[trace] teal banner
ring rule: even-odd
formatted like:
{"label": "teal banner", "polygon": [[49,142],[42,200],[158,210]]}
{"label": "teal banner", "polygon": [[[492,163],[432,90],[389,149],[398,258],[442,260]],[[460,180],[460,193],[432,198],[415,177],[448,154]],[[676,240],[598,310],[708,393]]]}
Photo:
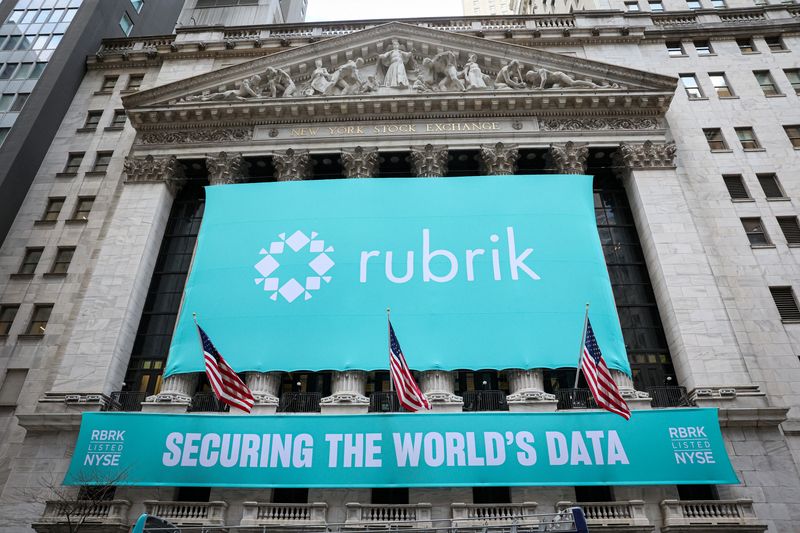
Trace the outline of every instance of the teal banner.
{"label": "teal banner", "polygon": [[609,367],[631,373],[595,221],[591,177],[579,175],[526,175],[435,179],[428,178],[331,180],[217,186],[206,188],[207,203],[195,255],[165,374],[203,372],[204,364],[192,312],[219,350],[236,371],[371,370],[388,368],[387,308],[411,369],[552,368],[576,366],[586,303],[591,303],[590,320]]}
{"label": "teal banner", "polygon": [[173,415],[134,413],[85,413],[72,462],[64,483],[72,485],[111,484],[146,486],[294,487],[497,486],[699,484],[730,484],[739,482],[728,460],[715,409],[669,409],[635,412],[629,422],[616,415],[598,412],[405,414],[236,416],[232,415]]}

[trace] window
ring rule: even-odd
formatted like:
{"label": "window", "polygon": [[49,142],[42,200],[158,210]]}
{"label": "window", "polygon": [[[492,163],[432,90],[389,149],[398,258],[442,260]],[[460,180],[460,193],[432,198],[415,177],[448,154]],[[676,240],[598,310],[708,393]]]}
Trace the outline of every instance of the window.
{"label": "window", "polygon": [[272,503],[279,504],[304,504],[308,503],[308,488],[276,488],[272,490]]}
{"label": "window", "polygon": [[640,8],[638,2],[632,1],[629,1],[625,2],[626,11],[629,12],[639,12]]}
{"label": "window", "polygon": [[680,79],[684,86],[686,92],[689,98],[692,99],[702,98],[703,94],[699,86],[696,76],[693,74],[680,74]]}
{"label": "window", "polygon": [[704,134],[711,150],[714,151],[721,151],[728,150],[728,147],[722,134],[720,128],[710,128],[706,129],[703,129]]}
{"label": "window", "polygon": [[678,485],[677,488],[680,501],[681,500],[718,500],[719,498],[715,485]]}
{"label": "window", "polygon": [[137,13],[140,13],[144,5],[144,0],[130,0],[132,5],[134,9]]}
{"label": "window", "polygon": [[576,486],[575,489],[576,502],[611,502],[615,501],[612,486]]}
{"label": "window", "polygon": [[769,287],[770,292],[777,308],[782,321],[800,321],[800,309],[799,309],[791,287],[785,286],[783,287]]}
{"label": "window", "polygon": [[[97,127],[102,116],[102,111],[88,111],[87,116],[83,129],[87,129],[95,130]],[[80,162],[77,163],[80,164]]]}
{"label": "window", "polygon": [[701,9],[702,7],[700,0],[687,0],[687,5],[689,9]]}
{"label": "window", "polygon": [[124,110],[115,110],[112,121],[110,127],[115,128],[123,128],[126,122],[127,117]]}
{"label": "window", "polygon": [[752,38],[747,37],[743,38],[737,38],[736,41],[740,51],[743,54],[755,53],[756,51]]}
{"label": "window", "polygon": [[752,71],[763,92],[764,96],[773,96],[781,94],[776,85],[769,71]]}
{"label": "window", "polygon": [[54,34],[50,40],[47,44],[46,49],[51,50],[55,50],[59,45],[63,39],[63,34]]}
{"label": "window", "polygon": [[409,489],[406,487],[389,488],[375,488],[371,489],[371,503],[375,505],[409,505]]}
{"label": "window", "polygon": [[800,69],[786,69],[784,71],[786,75],[796,94],[800,95]]}
{"label": "window", "polygon": [[5,93],[0,96],[0,111],[4,112],[9,110],[12,103],[16,95],[12,94]]}
{"label": "window", "polygon": [[66,274],[67,272],[75,251],[75,247],[59,247],[50,271],[51,274]]}
{"label": "window", "polygon": [[754,132],[753,128],[747,127],[742,127],[738,128],[734,128],[738,138],[744,150],[756,150],[761,148],[758,142]]}
{"label": "window", "polygon": [[751,218],[742,218],[741,221],[742,224],[751,246],[764,246],[771,244],[760,217],[753,217]]}
{"label": "window", "polygon": [[94,164],[91,172],[106,172],[107,170],[113,154],[113,152],[97,152]]}
{"label": "window", "polygon": [[800,148],[800,125],[792,125],[790,126],[784,126],[784,129],[793,147],[796,149]]}
{"label": "window", "polygon": [[114,89],[119,76],[105,76],[101,87],[101,91],[106,92],[114,91],[112,90]]}
{"label": "window", "polygon": [[6,138],[11,128],[5,127],[0,127],[0,144],[2,144]]}
{"label": "window", "polygon": [[19,308],[19,305],[2,305],[0,308],[0,336],[8,335]]}
{"label": "window", "polygon": [[39,336],[44,335],[48,321],[49,321],[53,306],[52,304],[35,304],[31,320],[25,332],[25,335],[37,335]]}
{"label": "window", "polygon": [[94,201],[94,197],[79,197],[76,206],[72,219],[75,220],[81,220],[86,221],[93,206]]}
{"label": "window", "polygon": [[1,387],[0,388],[0,405],[8,406],[12,406],[17,404],[27,376],[28,369],[8,369]]}
{"label": "window", "polygon": [[26,248],[26,250],[21,264],[17,273],[21,275],[33,275],[40,260],[44,249],[40,247],[35,248]]}
{"label": "window", "polygon": [[732,200],[749,200],[751,198],[741,175],[726,175],[722,177]]}
{"label": "window", "polygon": [[773,52],[787,50],[780,36],[776,35],[777,36],[766,36],[765,41],[769,49]]}
{"label": "window", "polygon": [[714,52],[709,40],[697,40],[693,42],[698,56],[705,56],[712,55]]}
{"label": "window", "polygon": [[223,7],[221,6],[251,5],[256,5],[258,2],[258,0],[198,0],[197,3],[196,8]]}
{"label": "window", "polygon": [[14,76],[15,79],[28,79],[35,63],[29,62],[26,63],[21,63],[19,68]]}
{"label": "window", "polygon": [[5,43],[2,50],[13,50],[17,46],[23,36],[17,35],[11,35]]}
{"label": "window", "polygon": [[663,12],[664,8],[663,4],[661,0],[651,0],[647,3],[649,4],[649,8],[651,12]]}
{"label": "window", "polygon": [[138,91],[141,87],[144,78],[144,74],[131,74],[129,78],[128,83],[126,89],[133,91]]}
{"label": "window", "polygon": [[498,505],[511,503],[510,487],[506,486],[492,487],[494,486],[484,486],[480,487],[472,487],[473,497],[473,503],[481,505],[490,505],[494,504]]}
{"label": "window", "polygon": [[126,36],[130,36],[134,25],[127,13],[124,13],[119,22],[119,25],[123,32]]}
{"label": "window", "polygon": [[9,110],[9,111],[13,112],[17,112],[21,111],[25,104],[29,96],[29,93],[19,93],[14,100]]}
{"label": "window", "polygon": [[727,8],[725,0],[711,0],[712,7],[716,9]]}
{"label": "window", "polygon": [[782,217],[777,217],[777,221],[789,245],[800,245],[800,225],[796,216],[784,216]]}
{"label": "window", "polygon": [[84,153],[69,153],[68,160],[63,173],[73,174],[77,173],[84,157]]}
{"label": "window", "polygon": [[45,68],[47,64],[46,62],[36,62],[30,76],[31,79],[37,79],[41,77],[41,75]]}
{"label": "window", "polygon": [[735,96],[729,85],[724,73],[719,72],[717,73],[709,73],[709,77],[718,97],[725,98]]}
{"label": "window", "polygon": [[784,199],[786,198],[776,174],[772,173],[766,174],[758,174],[756,175],[760,185],[767,199]]}
{"label": "window", "polygon": [[683,48],[681,41],[668,41],[665,43],[668,51],[668,55],[671,57],[678,57],[686,55]]}
{"label": "window", "polygon": [[17,63],[5,63],[0,70],[0,79],[11,79],[19,64]]}
{"label": "window", "polygon": [[58,198],[49,198],[42,220],[45,221],[56,221],[64,204],[65,198],[60,197]]}

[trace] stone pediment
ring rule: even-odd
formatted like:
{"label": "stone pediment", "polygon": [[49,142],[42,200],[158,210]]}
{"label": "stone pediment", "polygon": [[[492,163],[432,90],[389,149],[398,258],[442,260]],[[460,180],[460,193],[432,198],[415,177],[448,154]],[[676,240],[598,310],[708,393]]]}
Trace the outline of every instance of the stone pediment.
{"label": "stone pediment", "polygon": [[670,77],[560,54],[397,22],[391,23],[274,54],[127,96],[122,100],[136,128],[162,128],[170,122],[262,121],[335,120],[354,115],[384,117],[422,113],[477,116],[491,112],[499,114],[585,109],[584,114],[608,113],[615,108],[626,109],[626,114],[662,115],[668,106],[678,80]]}

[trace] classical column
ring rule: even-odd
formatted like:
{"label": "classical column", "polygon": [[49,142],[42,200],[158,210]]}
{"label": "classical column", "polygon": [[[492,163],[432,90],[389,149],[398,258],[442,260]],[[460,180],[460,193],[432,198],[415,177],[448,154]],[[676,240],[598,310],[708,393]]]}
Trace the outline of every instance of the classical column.
{"label": "classical column", "polygon": [[425,394],[429,401],[434,412],[458,412],[462,411],[463,405],[463,399],[454,394],[455,386],[455,375],[453,372],[440,370],[430,370],[421,372],[419,383],[421,391]]}
{"label": "classical column", "polygon": [[273,156],[273,165],[275,169],[275,176],[277,181],[297,181],[310,179],[312,175],[312,167],[310,153],[307,151],[298,151],[290,148],[284,153],[275,153]]}
{"label": "classical column", "polygon": [[280,391],[281,380],[282,376],[282,372],[245,372],[245,379],[246,384],[253,394],[255,401],[253,412],[257,414],[270,414],[276,412],[279,401],[278,395]]}
{"label": "classical column", "polygon": [[448,157],[448,150],[447,146],[435,146],[431,144],[423,146],[411,147],[410,158],[414,174],[419,177],[442,177],[447,173]]}
{"label": "classical column", "polygon": [[570,141],[564,144],[551,144],[547,154],[547,163],[549,168],[554,168],[558,174],[585,174],[588,155],[588,146],[585,144],[576,144]]}
{"label": "classical column", "polygon": [[181,412],[186,410],[191,405],[192,397],[197,389],[200,373],[184,373],[182,374],[175,374],[164,379],[161,390],[158,394],[148,397],[142,404],[142,411],[147,412]]}
{"label": "classical column", "polygon": [[210,185],[223,185],[239,183],[243,181],[248,177],[250,164],[246,162],[241,153],[235,154],[229,154],[224,151],[215,156],[209,155],[206,156],[206,165],[208,172],[208,178]]}
{"label": "classical column", "polygon": [[320,406],[323,414],[345,414],[367,413],[369,405],[369,399],[365,396],[367,376],[366,371],[353,370],[349,371],[334,371],[331,385],[332,395],[321,399]]}
{"label": "classical column", "polygon": [[[699,228],[687,202],[684,187],[675,168],[676,147],[674,143],[656,143],[648,141],[641,143],[622,143],[616,155],[614,164],[620,171],[639,235],[678,380],[699,401],[714,405],[726,404],[737,398],[736,390],[748,392],[738,397],[737,406],[766,406],[766,397],[752,381],[736,338],[722,294],[708,258],[701,235],[704,230]],[[702,313],[703,331],[697,331],[697,314]]]}
{"label": "classical column", "polygon": [[555,396],[544,392],[544,380],[543,369],[532,369],[528,370],[514,369],[508,371],[508,379],[511,394],[507,398],[510,411],[555,411],[557,404]]}
{"label": "classical column", "polygon": [[515,173],[517,168],[517,161],[519,157],[519,152],[518,145],[514,144],[507,145],[501,142],[491,145],[481,145],[480,150],[482,164],[484,171],[487,175],[511,175]]}
{"label": "classical column", "polygon": [[614,381],[620,391],[620,393],[628,404],[631,409],[650,409],[652,400],[648,393],[643,391],[637,391],[630,376],[621,371],[610,369],[611,374]]}
{"label": "classical column", "polygon": [[[124,164],[125,179],[105,233],[101,238],[93,270],[86,281],[84,296],[81,300],[57,369],[52,387],[45,397],[55,405],[59,399],[74,399],[81,403],[101,405],[111,392],[121,389],[150,281],[175,193],[183,182],[183,167],[175,157],[157,158],[127,158]],[[112,203],[110,198],[98,198],[98,202]],[[92,397],[92,402],[80,400]]]}
{"label": "classical column", "polygon": [[377,148],[369,149],[358,146],[353,149],[348,149],[342,150],[341,157],[341,162],[344,168],[345,178],[367,178],[376,177],[378,173],[379,163],[379,156]]}

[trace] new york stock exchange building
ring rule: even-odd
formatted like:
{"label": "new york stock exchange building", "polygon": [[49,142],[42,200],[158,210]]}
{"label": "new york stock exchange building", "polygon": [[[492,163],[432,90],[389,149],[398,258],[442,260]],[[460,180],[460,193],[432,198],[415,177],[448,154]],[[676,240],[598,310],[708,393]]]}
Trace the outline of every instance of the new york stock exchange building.
{"label": "new york stock exchange building", "polygon": [[[572,14],[261,26],[186,26],[165,37],[108,40],[87,62],[87,72],[0,252],[0,458],[0,533],[76,531],[127,531],[142,512],[158,516],[187,531],[357,530],[378,528],[557,531],[542,516],[580,505],[593,532],[800,531],[800,255],[798,148],[800,144],[800,10],[792,3],[697,9],[580,11]],[[596,340],[633,415],[630,420],[597,408],[583,378],[575,382],[586,305]],[[209,385],[194,318],[255,395],[249,416],[218,402]],[[432,412],[403,412],[390,383],[387,308],[406,358]]]}

